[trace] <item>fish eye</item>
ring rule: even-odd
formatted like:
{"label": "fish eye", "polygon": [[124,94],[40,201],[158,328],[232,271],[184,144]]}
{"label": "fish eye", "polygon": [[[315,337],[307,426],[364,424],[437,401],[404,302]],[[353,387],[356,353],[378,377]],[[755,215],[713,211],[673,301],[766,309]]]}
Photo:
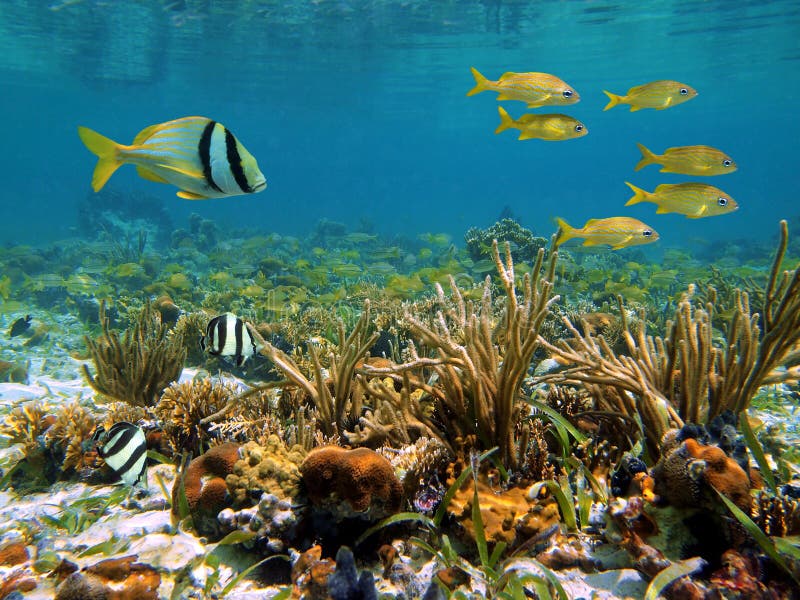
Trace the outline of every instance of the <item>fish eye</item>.
{"label": "fish eye", "polygon": [[650,237],[652,235],[652,231],[648,229],[646,229],[642,231],[642,235],[646,237]]}
{"label": "fish eye", "polygon": [[728,159],[724,159],[726,160],[723,160],[723,165],[726,167],[730,167],[732,164],[732,160]]}
{"label": "fish eye", "polygon": [[568,89],[562,92],[563,97],[568,98],[572,97],[573,95],[573,91]]}
{"label": "fish eye", "polygon": [[583,131],[584,127],[582,124],[577,124],[575,127],[575,131],[578,132],[579,132]]}
{"label": "fish eye", "polygon": [[687,95],[688,93],[688,89],[686,88],[680,88],[680,94],[683,95]]}
{"label": "fish eye", "polygon": [[722,207],[726,206],[728,203],[728,199],[724,197],[719,197],[717,200],[718,205]]}

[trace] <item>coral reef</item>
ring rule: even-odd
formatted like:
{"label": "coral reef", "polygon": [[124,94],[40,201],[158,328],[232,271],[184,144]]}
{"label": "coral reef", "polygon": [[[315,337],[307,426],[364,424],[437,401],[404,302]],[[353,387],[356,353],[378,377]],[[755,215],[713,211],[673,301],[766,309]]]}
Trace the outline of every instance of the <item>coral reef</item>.
{"label": "coral reef", "polygon": [[491,257],[493,241],[502,242],[507,242],[513,245],[512,256],[515,261],[534,261],[540,249],[545,248],[547,244],[547,239],[535,236],[533,232],[521,226],[518,222],[511,218],[504,218],[484,230],[475,227],[469,228],[464,237],[469,254],[475,261]]}
{"label": "coral reef", "polygon": [[95,367],[95,376],[84,364],[84,374],[89,385],[97,392],[106,397],[139,406],[153,406],[165,388],[179,377],[183,367],[185,355],[180,337],[168,334],[168,328],[161,323],[157,311],[149,304],[145,305],[132,329],[127,330],[122,338],[109,328],[109,322],[105,315],[105,305],[101,302],[100,315],[103,331],[99,340],[93,340],[87,336],[85,340]]}
{"label": "coral reef", "polygon": [[397,512],[400,507],[403,488],[389,462],[374,451],[364,448],[349,450],[332,446],[313,449],[300,466],[303,487],[315,509],[330,513],[336,521],[353,517],[369,520],[377,520]]}
{"label": "coral reef", "polygon": [[[481,474],[477,479],[477,494],[486,542],[493,544],[504,542],[509,548],[513,548],[523,541],[554,531],[560,522],[558,505],[553,497],[541,499],[529,495],[529,486],[514,486],[499,490],[488,482],[485,475]],[[473,505],[475,497],[475,479],[468,477],[454,495],[447,507],[447,511],[460,525],[460,532],[464,538],[475,542],[475,524],[473,520]],[[459,463],[456,463],[447,484],[451,487],[457,475]]]}
{"label": "coral reef", "polygon": [[177,478],[172,490],[172,508],[175,515],[179,509],[181,489],[183,489],[195,529],[202,534],[214,536],[219,534],[219,525],[217,518],[218,513],[229,504],[230,500],[225,478],[232,473],[235,465],[239,458],[239,445],[229,442],[213,447],[204,454],[192,460],[186,468],[182,477]]}
{"label": "coral reef", "polygon": [[710,317],[717,312],[712,297],[704,308],[696,308],[693,301],[694,285],[681,297],[666,338],[647,336],[644,311],[638,317],[638,333],[633,334],[620,296],[619,302],[627,354],[616,354],[602,336],[596,338],[588,332],[580,333],[571,322],[564,320],[574,339],[553,344],[543,341],[543,347],[572,367],[541,377],[543,381],[584,386],[603,409],[641,417],[649,450],[658,452],[657,442],[669,428],[682,426],[684,422],[706,423],[729,408],[736,414],[746,409],[761,385],[799,380],[800,372],[796,367],[780,370],[781,365],[792,361],[800,336],[800,268],[779,274],[788,239],[786,221],[781,221],[781,239],[764,293],[765,302],[761,315],[751,313],[747,293],[738,293],[735,309],[727,320],[726,341],[721,344],[715,343]]}
{"label": "coral reef", "polygon": [[550,305],[557,253],[553,251],[543,275],[544,250],[540,249],[533,269],[522,278],[523,297],[521,301],[517,298],[515,273],[509,244],[505,248],[505,262],[501,258],[497,242],[492,245],[494,261],[505,291],[504,303],[499,320],[495,325],[490,278],[486,279],[480,304],[476,306],[466,300],[451,276],[452,301],[448,302],[441,287],[437,283],[437,293],[442,306],[452,306],[445,312],[439,311],[432,327],[410,314],[404,317],[423,348],[428,348],[434,357],[420,356],[414,343],[409,343],[410,362],[381,369],[367,369],[367,372],[391,375],[402,382],[401,373],[412,371],[419,382],[435,380],[437,384],[424,386],[425,392],[434,398],[439,417],[436,421],[419,405],[410,404],[415,419],[421,422],[453,452],[457,439],[475,439],[483,450],[498,446],[501,463],[512,470],[519,465],[522,453],[515,437],[515,427],[521,413],[519,402],[520,388],[538,344],[538,333]]}
{"label": "coral reef", "polygon": [[158,589],[161,583],[161,577],[157,570],[149,565],[135,562],[138,558],[134,555],[120,558],[108,559],[69,574],[57,588],[55,600],[80,600],[113,598],[117,600],[159,600]]}
{"label": "coral reef", "polygon": [[231,474],[227,476],[226,482],[235,504],[239,506],[249,504],[253,499],[257,500],[262,492],[273,494],[285,499],[293,499],[300,491],[301,474],[299,468],[306,456],[306,451],[298,444],[289,449],[277,435],[270,435],[263,447],[252,441],[243,445],[239,452],[241,458],[236,463]]}

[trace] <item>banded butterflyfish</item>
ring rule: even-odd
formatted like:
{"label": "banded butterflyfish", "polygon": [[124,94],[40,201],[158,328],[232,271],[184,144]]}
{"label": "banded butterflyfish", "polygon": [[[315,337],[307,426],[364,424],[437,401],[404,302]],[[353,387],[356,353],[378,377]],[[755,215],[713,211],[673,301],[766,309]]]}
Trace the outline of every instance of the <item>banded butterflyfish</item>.
{"label": "banded butterflyfish", "polygon": [[128,422],[115,423],[107,432],[103,426],[98,427],[92,438],[96,445],[98,454],[126,485],[132,486],[140,482],[145,472],[147,456],[146,436],[141,428]]}
{"label": "banded butterflyfish", "polygon": [[86,127],[78,127],[79,136],[88,149],[99,157],[92,178],[92,188],[98,192],[116,170],[125,163],[134,164],[140,177],[150,181],[175,185],[179,188],[178,196],[187,199],[218,198],[260,192],[266,188],[266,180],[255,159],[232,133],[224,125],[205,117],[191,116],[147,127],[137,134],[131,145],[120,144]]}
{"label": "banded butterflyfish", "polygon": [[231,361],[238,367],[243,366],[247,359],[256,354],[257,350],[255,341],[245,323],[233,313],[229,312],[211,319],[207,325],[205,334],[200,338],[200,345],[202,349],[212,355],[218,356]]}

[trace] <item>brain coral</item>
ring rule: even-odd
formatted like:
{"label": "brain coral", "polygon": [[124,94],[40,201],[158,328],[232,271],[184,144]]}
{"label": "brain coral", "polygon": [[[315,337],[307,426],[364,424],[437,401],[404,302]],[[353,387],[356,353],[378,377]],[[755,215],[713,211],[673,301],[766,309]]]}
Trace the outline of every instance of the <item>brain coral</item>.
{"label": "brain coral", "polygon": [[350,517],[359,517],[369,519],[378,519],[395,513],[399,510],[402,497],[402,486],[389,462],[373,450],[362,448],[347,450],[333,445],[312,450],[300,466],[300,471],[305,489],[313,506],[328,511],[339,520]]}

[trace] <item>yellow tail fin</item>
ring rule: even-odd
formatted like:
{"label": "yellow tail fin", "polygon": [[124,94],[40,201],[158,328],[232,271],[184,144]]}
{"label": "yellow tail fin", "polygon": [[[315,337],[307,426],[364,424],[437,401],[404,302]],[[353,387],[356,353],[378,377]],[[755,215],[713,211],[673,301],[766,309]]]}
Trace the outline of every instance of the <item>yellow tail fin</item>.
{"label": "yellow tail fin", "polygon": [[495,130],[495,134],[499,134],[501,132],[513,127],[514,122],[506,110],[500,106],[498,106],[498,112],[500,116],[501,121],[499,125]]}
{"label": "yellow tail fin", "polygon": [[636,143],[642,155],[642,158],[636,166],[634,171],[638,171],[647,165],[654,164],[658,162],[659,157],[653,153],[642,144]]}
{"label": "yellow tail fin", "polygon": [[623,102],[624,98],[623,97],[604,90],[604,93],[610,98],[610,102],[605,106],[604,111],[608,110],[614,107]]}
{"label": "yellow tail fin", "polygon": [[556,222],[559,228],[559,234],[555,242],[556,248],[564,242],[574,238],[575,236],[576,229],[571,226],[567,223],[563,219],[556,217]]}
{"label": "yellow tail fin", "polygon": [[634,196],[627,201],[625,205],[626,206],[637,204],[645,201],[649,201],[648,197],[649,193],[628,182],[625,182],[631,189],[634,193]]}
{"label": "yellow tail fin", "polygon": [[96,193],[103,187],[114,172],[123,164],[118,155],[119,144],[108,138],[88,128],[80,126],[78,129],[79,136],[87,148],[93,153],[98,156],[98,161],[94,170],[92,181],[92,188]]}
{"label": "yellow tail fin", "polygon": [[481,74],[478,70],[473,67],[470,68],[476,83],[475,87],[468,91],[466,95],[469,96],[476,94],[489,89],[489,80]]}

